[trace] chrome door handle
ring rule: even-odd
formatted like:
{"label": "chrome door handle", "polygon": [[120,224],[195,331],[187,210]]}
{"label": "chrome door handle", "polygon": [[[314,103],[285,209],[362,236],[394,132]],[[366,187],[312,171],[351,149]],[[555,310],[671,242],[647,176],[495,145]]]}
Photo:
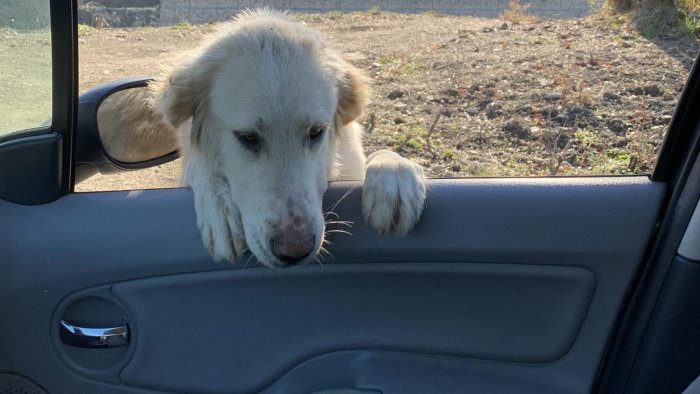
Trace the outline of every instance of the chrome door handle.
{"label": "chrome door handle", "polygon": [[60,324],[60,335],[63,342],[72,346],[86,348],[106,348],[124,346],[128,344],[129,334],[129,330],[127,325],[106,328],[84,327],[75,326],[61,319]]}

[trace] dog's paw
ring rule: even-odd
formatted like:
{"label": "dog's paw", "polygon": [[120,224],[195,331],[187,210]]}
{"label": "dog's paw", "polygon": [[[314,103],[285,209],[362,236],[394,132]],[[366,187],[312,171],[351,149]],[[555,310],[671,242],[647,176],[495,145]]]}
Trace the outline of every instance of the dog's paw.
{"label": "dog's paw", "polygon": [[223,204],[220,197],[209,195],[199,196],[195,196],[195,208],[197,215],[197,223],[202,239],[204,245],[214,260],[218,262],[227,260],[233,264],[240,255],[245,249],[245,242],[238,212],[233,212]]}
{"label": "dog's paw", "polygon": [[405,235],[411,230],[418,221],[423,210],[426,197],[426,182],[423,167],[389,150],[381,150],[369,155],[366,164],[366,174],[362,199],[365,222],[378,230],[380,234],[394,233]]}

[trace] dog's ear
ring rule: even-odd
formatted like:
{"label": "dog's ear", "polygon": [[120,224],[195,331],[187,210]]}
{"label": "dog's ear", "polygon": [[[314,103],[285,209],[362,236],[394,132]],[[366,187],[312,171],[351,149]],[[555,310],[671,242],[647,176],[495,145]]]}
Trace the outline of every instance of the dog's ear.
{"label": "dog's ear", "polygon": [[339,70],[338,83],[338,100],[335,118],[336,125],[344,126],[360,117],[368,101],[369,92],[368,79],[361,71],[346,61],[338,58],[337,62]]}
{"label": "dog's ear", "polygon": [[209,93],[211,79],[214,73],[214,67],[194,66],[194,63],[186,63],[175,69],[164,79],[153,84],[152,88],[156,91],[156,95],[159,99],[159,108],[165,118],[173,127],[177,128],[188,119],[193,118],[193,125],[191,133],[191,142],[194,147],[198,146],[201,138],[201,123],[206,115],[208,106],[207,97]]}

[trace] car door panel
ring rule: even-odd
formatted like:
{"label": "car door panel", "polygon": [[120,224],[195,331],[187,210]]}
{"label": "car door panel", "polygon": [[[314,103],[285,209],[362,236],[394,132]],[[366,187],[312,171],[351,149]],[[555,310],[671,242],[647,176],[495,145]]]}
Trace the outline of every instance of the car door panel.
{"label": "car door panel", "polygon": [[132,362],[122,372],[123,381],[134,386],[195,391],[206,381],[212,392],[256,392],[302,361],[318,355],[349,349],[382,349],[411,353],[449,355],[506,362],[543,363],[555,361],[569,350],[584,318],[594,286],[594,274],[583,268],[567,267],[445,263],[402,263],[367,266],[363,264],[329,265],[325,268],[311,267],[275,272],[263,269],[191,274],[116,284],[112,289],[114,296],[124,303],[138,330],[138,346]]}
{"label": "car door panel", "polygon": [[[381,237],[362,225],[360,187],[338,202],[356,183],[336,183],[328,191],[324,203],[345,220],[352,221],[351,235],[330,233],[332,257],[316,265],[273,271],[242,260],[237,266],[212,263],[201,244],[189,189],[71,194],[49,204],[29,207],[0,201],[0,216],[14,225],[0,227],[2,254],[8,256],[5,273],[0,279],[0,301],[7,310],[0,322],[0,346],[10,356],[0,359],[0,371],[26,376],[52,392],[260,392],[298,393],[341,388],[368,389],[391,393],[460,392],[459,387],[488,392],[590,392],[617,317],[655,227],[666,187],[645,177],[431,180],[427,207],[419,227],[406,237]],[[124,319],[131,328],[130,346],[120,349],[77,349],[61,343],[58,321],[68,318],[88,326]]]}

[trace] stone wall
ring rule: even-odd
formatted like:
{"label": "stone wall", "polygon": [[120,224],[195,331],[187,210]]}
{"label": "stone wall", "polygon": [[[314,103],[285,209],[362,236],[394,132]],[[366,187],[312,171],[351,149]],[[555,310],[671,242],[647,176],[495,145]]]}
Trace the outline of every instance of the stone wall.
{"label": "stone wall", "polygon": [[[374,7],[387,11],[412,13],[433,12],[456,15],[466,15],[484,17],[496,17],[504,11],[509,0],[344,0],[268,0],[264,1],[246,0],[161,0],[160,21],[161,25],[171,25],[186,21],[193,23],[201,23],[226,20],[239,11],[245,9],[266,6],[278,9],[300,12],[319,12],[338,11],[347,12],[368,10]],[[572,18],[585,16],[591,12],[592,8],[589,0],[522,0],[523,4],[530,3],[529,13],[543,18]]]}

